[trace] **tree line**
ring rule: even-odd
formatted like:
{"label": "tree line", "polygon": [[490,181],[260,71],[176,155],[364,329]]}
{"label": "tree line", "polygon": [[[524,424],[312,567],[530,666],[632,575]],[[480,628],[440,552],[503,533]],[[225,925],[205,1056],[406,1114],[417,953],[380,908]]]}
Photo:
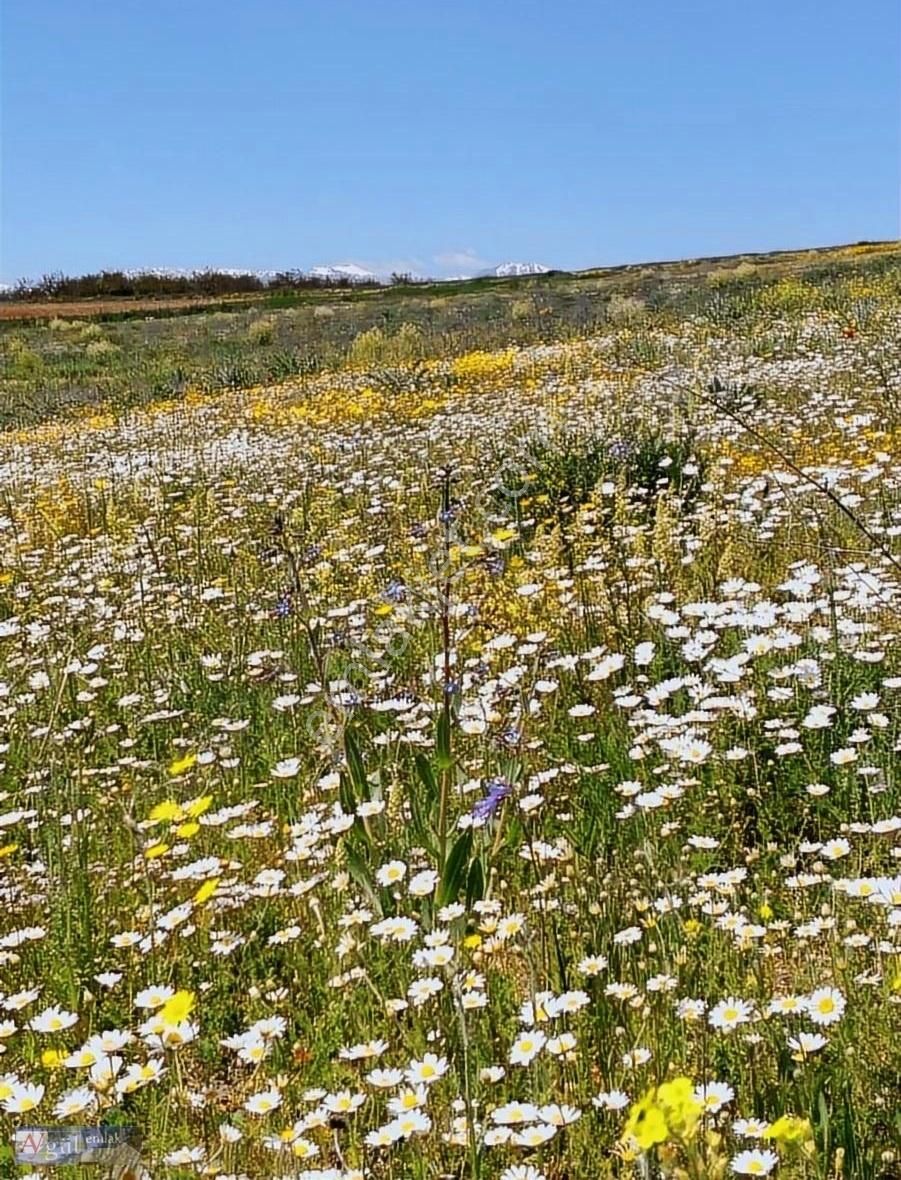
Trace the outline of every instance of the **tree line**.
{"label": "tree line", "polygon": [[265,279],[253,273],[235,274],[212,269],[185,274],[130,273],[119,270],[107,270],[73,277],[59,272],[47,274],[37,280],[20,279],[14,286],[0,294],[0,298],[15,301],[71,301],[94,298],[154,298],[186,296],[215,297],[263,291],[272,292],[312,289],[378,286],[375,282],[352,282],[347,278],[327,278],[309,275],[299,270],[285,270]]}

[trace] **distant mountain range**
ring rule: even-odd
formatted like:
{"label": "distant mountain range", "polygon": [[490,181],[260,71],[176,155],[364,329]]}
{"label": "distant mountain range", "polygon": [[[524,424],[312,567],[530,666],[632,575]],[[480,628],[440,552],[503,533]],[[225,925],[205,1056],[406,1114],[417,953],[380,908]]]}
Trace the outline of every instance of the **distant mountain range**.
{"label": "distant mountain range", "polygon": [[335,282],[345,281],[361,283],[379,283],[385,281],[384,277],[353,263],[315,266],[308,273],[310,277]]}
{"label": "distant mountain range", "polygon": [[[141,268],[126,268],[121,271],[128,279],[146,276],[165,278],[187,278],[203,273],[207,270],[232,276],[252,275],[265,283],[271,282],[280,272],[272,269],[213,267],[197,268],[145,267]],[[318,265],[300,273],[326,281],[360,283],[386,283],[391,280],[386,273],[378,273],[354,263]],[[459,281],[475,277],[516,277],[548,273],[551,268],[537,262],[504,262],[493,267],[470,274],[462,274],[451,276],[437,276],[409,275],[415,282]],[[0,291],[12,289],[12,284],[0,283]]]}
{"label": "distant mountain range", "polygon": [[[370,270],[354,263],[318,265],[305,272],[310,277],[333,282],[384,283],[389,281],[387,275]],[[453,276],[457,280],[476,277],[515,277],[549,273],[550,267],[534,262],[505,262],[493,267],[468,275]],[[157,268],[140,271],[131,270],[124,272],[129,278],[144,274],[168,277],[180,277],[203,272],[197,270]],[[265,282],[271,281],[279,272],[272,270],[246,270],[216,267],[208,269],[231,275],[252,274]],[[410,275],[414,281],[454,281],[450,278]]]}
{"label": "distant mountain range", "polygon": [[[455,281],[476,277],[512,277],[544,274],[549,272],[550,268],[542,264],[533,262],[505,262],[493,267],[467,275],[430,277],[413,274],[409,276],[414,282]],[[386,276],[364,268],[352,263],[323,266],[315,266],[308,272],[310,276],[331,281],[367,282],[383,283],[387,281]],[[261,276],[263,272],[255,272]]]}
{"label": "distant mountain range", "polygon": [[543,274],[547,273],[552,269],[540,263],[530,262],[506,262],[484,271],[479,272],[479,277],[514,277]]}

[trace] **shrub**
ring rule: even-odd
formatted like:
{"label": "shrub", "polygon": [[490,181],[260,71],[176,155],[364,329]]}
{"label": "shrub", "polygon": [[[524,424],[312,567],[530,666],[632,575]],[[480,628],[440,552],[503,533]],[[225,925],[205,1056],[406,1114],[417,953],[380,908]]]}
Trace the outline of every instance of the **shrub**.
{"label": "shrub", "polygon": [[422,356],[423,348],[422,333],[416,325],[404,322],[394,334],[386,334],[380,327],[374,327],[360,333],[354,338],[349,351],[350,364],[366,366],[382,364],[409,363]]}
{"label": "shrub", "polygon": [[527,492],[522,504],[537,522],[555,518],[560,522],[588,501],[604,479],[615,479],[631,489],[636,507],[645,521],[653,518],[658,497],[664,490],[676,492],[682,498],[682,512],[689,513],[697,502],[705,476],[706,462],[697,453],[693,437],[670,439],[657,432],[650,431],[631,439],[608,439],[595,434],[566,433],[528,440],[523,455],[514,460],[499,458],[499,465],[504,473],[496,496],[499,506],[510,511],[511,490]]}
{"label": "shrub", "polygon": [[351,364],[366,365],[377,363],[385,359],[386,339],[384,332],[379,327],[373,327],[356,335],[350,347],[348,357]]}
{"label": "shrub", "polygon": [[647,311],[645,302],[637,296],[614,294],[610,299],[607,305],[607,317],[613,324],[626,324],[643,318]]}
{"label": "shrub", "polygon": [[88,342],[85,349],[85,354],[93,359],[107,357],[119,352],[119,347],[111,341],[107,339],[93,339]]}
{"label": "shrub", "polygon": [[264,345],[272,343],[275,336],[277,321],[271,315],[253,320],[249,325],[246,332],[246,340],[253,345]]}
{"label": "shrub", "polygon": [[40,355],[28,347],[25,341],[19,337],[14,337],[7,341],[4,350],[9,362],[7,374],[15,379],[25,379],[39,375],[44,370],[44,361]]}

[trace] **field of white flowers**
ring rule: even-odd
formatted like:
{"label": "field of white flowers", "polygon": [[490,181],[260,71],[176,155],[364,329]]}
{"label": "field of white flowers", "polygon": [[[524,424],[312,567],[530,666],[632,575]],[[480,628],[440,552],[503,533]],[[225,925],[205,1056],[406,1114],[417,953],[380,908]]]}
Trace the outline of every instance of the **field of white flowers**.
{"label": "field of white flowers", "polygon": [[896,768],[901,724],[901,268],[875,277],[765,285],[740,318],[646,319],[568,343],[469,353],[374,373],[357,366],[292,382],[52,421],[0,437],[0,1127],[117,1122],[139,1126],[153,1176],[534,1180],[669,1176],[899,1177],[901,1170],[901,809]]}

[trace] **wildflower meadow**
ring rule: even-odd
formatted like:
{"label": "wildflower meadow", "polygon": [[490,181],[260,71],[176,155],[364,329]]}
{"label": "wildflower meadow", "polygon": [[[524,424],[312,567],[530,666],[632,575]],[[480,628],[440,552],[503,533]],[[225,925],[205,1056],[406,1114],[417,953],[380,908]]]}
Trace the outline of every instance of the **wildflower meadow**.
{"label": "wildflower meadow", "polygon": [[[462,290],[416,324],[376,316],[378,291],[357,300],[370,317],[356,335],[326,291],[301,314],[339,340],[323,362],[216,384],[215,369],[139,398],[80,396],[80,406],[33,405],[66,347],[69,376],[117,364],[129,324],[5,326],[3,354],[15,377],[0,460],[0,1139],[24,1125],[128,1123],[140,1128],[150,1176],[340,1180],[587,1180],[602,1177],[898,1178],[901,1174],[901,397],[901,260],[864,251],[820,272],[685,278],[665,297],[617,296],[589,323],[577,298],[558,306],[552,276],[509,297]],[[240,320],[247,364],[302,312],[275,308],[250,332],[245,311],[146,323],[141,330],[189,333]]]}

